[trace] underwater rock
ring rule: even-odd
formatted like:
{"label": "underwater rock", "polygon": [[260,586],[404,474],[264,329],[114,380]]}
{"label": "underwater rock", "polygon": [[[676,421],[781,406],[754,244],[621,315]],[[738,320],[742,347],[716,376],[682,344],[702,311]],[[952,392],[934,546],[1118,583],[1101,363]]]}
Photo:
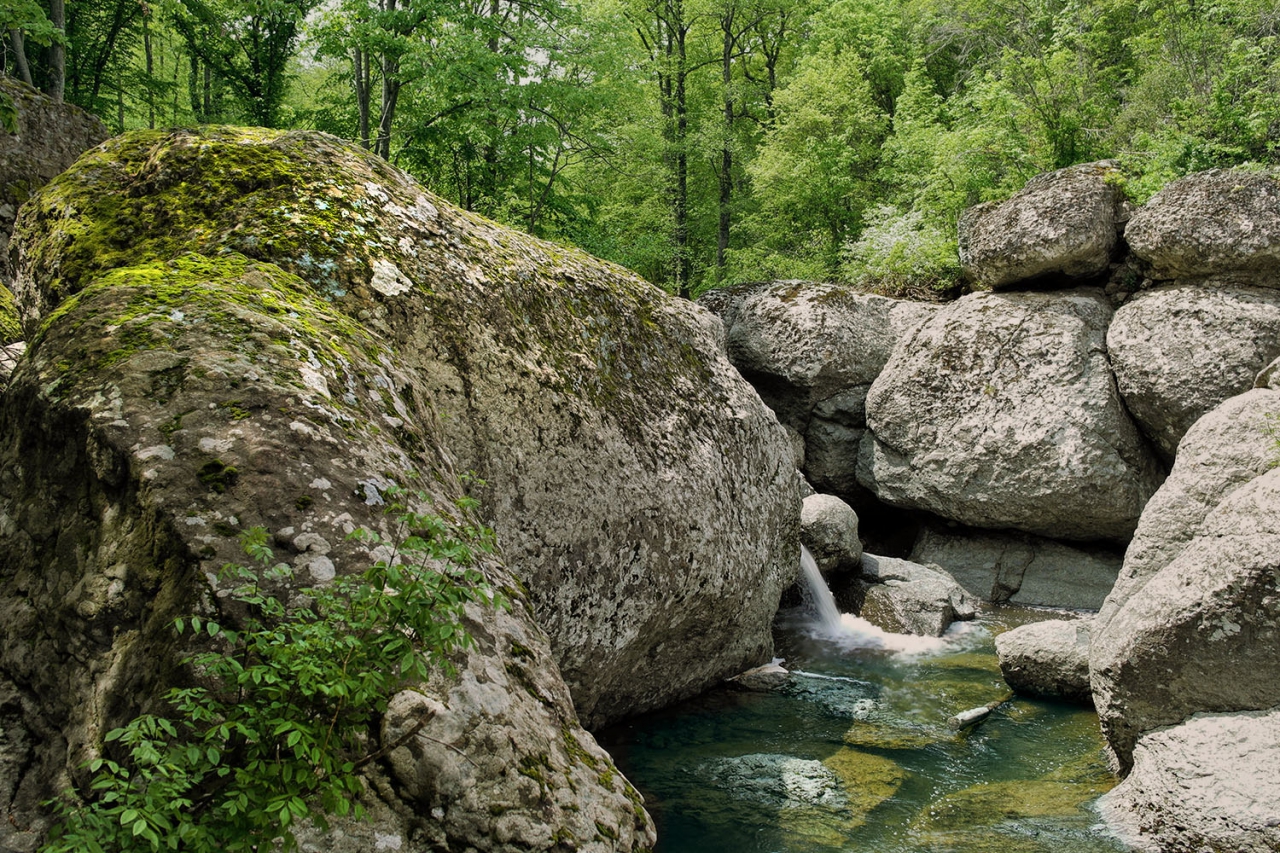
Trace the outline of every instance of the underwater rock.
{"label": "underwater rock", "polygon": [[803,545],[808,548],[820,570],[825,574],[836,572],[858,571],[861,563],[862,547],[858,534],[858,518],[855,512],[843,501],[833,495],[815,494],[804,499],[802,503],[801,520],[801,540]]}
{"label": "underwater rock", "polygon": [[883,501],[898,507],[924,510],[973,527],[1021,530],[1055,539],[1124,541],[1132,534],[1142,508],[1162,480],[1162,471],[1122,406],[1106,355],[1105,334],[1113,312],[1100,290],[1082,289],[1049,293],[975,293],[947,306],[900,343],[867,397],[868,432],[861,449],[858,478]]}
{"label": "underwater rock", "polygon": [[882,557],[864,553],[862,557],[862,579],[868,582],[860,616],[883,630],[927,636],[941,636],[953,621],[972,619],[977,614],[965,591],[946,572],[901,559]]}
{"label": "underwater rock", "polygon": [[1124,234],[1132,253],[1146,264],[1148,277],[1158,280],[1185,279],[1230,274],[1238,282],[1268,287],[1280,286],[1280,193],[1280,179],[1273,172],[1244,169],[1213,169],[1170,182],[1133,215]]}
{"label": "underwater rock", "polygon": [[1253,387],[1257,373],[1280,354],[1280,293],[1274,288],[1177,284],[1140,292],[1117,311],[1107,333],[1107,349],[1121,396],[1138,425],[1168,461],[1173,459],[1182,436],[1202,416],[1226,400]]}
{"label": "underwater rock", "polygon": [[1090,642],[1090,620],[1053,620],[1027,624],[998,635],[994,641],[1003,677],[1010,687],[1021,694],[1062,700],[1092,705],[1088,657]]}
{"label": "underwater rock", "polygon": [[1104,274],[1117,251],[1119,230],[1124,220],[1124,196],[1115,179],[1119,177],[1118,164],[1107,161],[1072,166],[1037,176],[1011,198],[1003,202],[989,202],[966,209],[959,220],[958,233],[960,262],[967,278],[998,291],[1026,285],[1044,287],[1049,276],[1058,276],[1054,284],[1070,288],[1081,279]]}
{"label": "underwater rock", "polygon": [[979,599],[999,603],[1097,610],[1113,586],[1122,564],[1122,557],[1112,549],[1079,547],[1027,534],[956,530],[924,527],[915,543],[909,558],[915,562],[936,565],[950,574],[968,592]]}
{"label": "underwater rock", "polygon": [[1133,769],[1123,782],[1098,802],[1102,815],[1123,840],[1144,853],[1211,850],[1238,853],[1271,853],[1280,848],[1280,739],[1280,708],[1264,711],[1229,714],[1197,714],[1183,724],[1143,734],[1135,748]]}
{"label": "underwater rock", "polygon": [[[96,149],[24,209],[18,239],[23,266],[15,287],[23,314],[33,322],[114,266],[188,252],[238,253],[275,264],[305,280],[308,290],[375,337],[404,370],[399,385],[362,392],[408,400],[371,422],[467,480],[499,542],[505,562],[526,586],[584,724],[592,727],[683,698],[771,657],[770,624],[782,590],[794,580],[799,504],[789,443],[776,419],[720,352],[720,323],[708,312],[663,292],[621,268],[496,225],[436,198],[381,159],[320,133],[206,128],[126,134]],[[295,394],[346,399],[345,380],[306,383]],[[380,469],[365,469],[363,479],[401,481]],[[329,441],[303,418],[299,428]]]}
{"label": "underwater rock", "polygon": [[790,680],[790,674],[788,670],[776,663],[769,663],[746,671],[728,680],[730,684],[749,690],[767,692],[779,689],[785,686]]}

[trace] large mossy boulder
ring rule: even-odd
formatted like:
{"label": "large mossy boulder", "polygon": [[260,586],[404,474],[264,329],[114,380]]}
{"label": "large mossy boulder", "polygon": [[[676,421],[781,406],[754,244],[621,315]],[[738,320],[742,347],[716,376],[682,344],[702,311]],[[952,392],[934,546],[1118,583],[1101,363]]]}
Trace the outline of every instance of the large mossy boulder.
{"label": "large mossy boulder", "polygon": [[1227,399],[1252,388],[1256,375],[1280,354],[1280,292],[1273,288],[1176,284],[1141,292],[1118,309],[1107,333],[1107,347],[1119,390],[1130,413],[1166,460],[1172,460],[1183,435],[1202,416]]}
{"label": "large mossy boulder", "polygon": [[972,527],[1019,530],[1056,539],[1124,541],[1132,534],[1143,506],[1161,482],[1161,470],[1122,405],[1106,354],[1105,333],[1113,312],[1100,290],[1083,289],[1048,293],[977,293],[947,306],[901,341],[871,388],[866,405],[869,432],[862,442],[858,479],[885,502],[898,507],[925,510]]}
{"label": "large mossy boulder", "polygon": [[714,317],[609,264],[516,233],[449,206],[379,159],[322,134],[215,129],[126,134],[91,152],[26,206],[19,224],[19,306],[33,344],[9,388],[0,426],[1,674],[15,695],[30,746],[15,786],[28,806],[57,791],[102,744],[103,731],[131,715],[174,676],[169,619],[184,612],[224,608],[210,576],[237,554],[237,533],[255,524],[272,531],[276,553],[310,583],[364,567],[368,548],[345,538],[356,527],[382,528],[389,486],[424,489],[435,511],[457,516],[453,500],[469,490],[496,531],[499,553],[487,572],[516,604],[509,613],[474,613],[477,650],[460,661],[458,677],[433,681],[427,702],[400,700],[385,720],[388,739],[430,716],[421,734],[383,764],[406,820],[402,842],[481,850],[638,849],[652,844],[652,827],[633,793],[583,728],[670,702],[771,657],[770,618],[795,569],[800,507],[790,448],[776,420],[722,356]]}
{"label": "large mossy boulder", "polygon": [[[84,152],[108,138],[107,128],[98,118],[71,104],[56,102],[48,96],[8,76],[0,75],[0,98],[11,99],[16,113],[15,132],[0,131],[0,283],[7,286],[12,280],[9,245],[18,210],[37,190],[76,161]],[[8,337],[8,329],[4,327],[3,334]]]}

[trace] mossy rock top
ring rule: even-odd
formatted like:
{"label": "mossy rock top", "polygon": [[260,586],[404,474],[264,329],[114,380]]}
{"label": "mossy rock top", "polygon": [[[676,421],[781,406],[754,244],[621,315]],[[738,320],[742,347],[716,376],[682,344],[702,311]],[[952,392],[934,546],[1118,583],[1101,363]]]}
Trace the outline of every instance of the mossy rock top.
{"label": "mossy rock top", "polygon": [[173,259],[192,252],[210,256],[234,254],[272,263],[303,279],[314,293],[382,335],[403,336],[424,319],[430,321],[442,346],[456,348],[480,326],[501,346],[522,356],[555,387],[609,403],[624,385],[656,371],[655,381],[674,378],[671,370],[705,377],[697,356],[653,334],[665,294],[624,269],[498,225],[448,204],[378,157],[339,139],[315,132],[207,127],[168,131],[135,131],[115,138],[87,154],[24,207],[15,235],[20,266],[14,289],[28,334],[51,309],[111,269]]}
{"label": "mossy rock top", "polygon": [[8,288],[0,285],[0,345],[7,345],[23,339],[22,327],[13,294]]}

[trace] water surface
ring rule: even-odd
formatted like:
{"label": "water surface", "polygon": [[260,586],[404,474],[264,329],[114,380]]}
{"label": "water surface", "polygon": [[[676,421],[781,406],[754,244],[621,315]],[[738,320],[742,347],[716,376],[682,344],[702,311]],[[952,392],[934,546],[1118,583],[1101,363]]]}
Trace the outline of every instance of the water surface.
{"label": "water surface", "polygon": [[659,827],[658,853],[953,853],[1115,853],[1127,849],[1100,831],[1089,804],[1115,783],[1105,764],[1096,714],[1070,705],[1017,698],[999,708],[980,726],[958,734],[947,727],[949,716],[1008,694],[994,657],[993,635],[1037,615],[998,610],[940,640],[882,635],[846,615],[846,629],[836,638],[812,626],[812,617],[799,610],[783,615],[777,634],[778,653],[793,674],[787,686],[769,693],[720,688],[676,707],[605,731],[600,738],[627,776],[641,790]]}

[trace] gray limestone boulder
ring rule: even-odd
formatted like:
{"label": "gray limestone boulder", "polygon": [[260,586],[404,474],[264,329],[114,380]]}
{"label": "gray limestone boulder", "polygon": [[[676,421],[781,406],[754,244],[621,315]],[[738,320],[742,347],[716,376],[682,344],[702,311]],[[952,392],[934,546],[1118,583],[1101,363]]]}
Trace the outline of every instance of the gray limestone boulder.
{"label": "gray limestone boulder", "polygon": [[1073,166],[1035,177],[1013,197],[1005,201],[986,203],[967,209],[958,221],[960,262],[967,278],[995,290],[1010,289],[1031,281],[1043,287],[1048,277],[1056,277],[1061,286],[1072,286],[1071,280],[1094,277],[1106,272],[1118,249],[1118,230],[1124,219],[1124,198],[1115,179],[1119,176],[1117,165],[1106,161]]}
{"label": "gray limestone boulder", "polygon": [[862,557],[862,579],[868,583],[859,616],[887,631],[928,636],[941,636],[952,623],[974,618],[976,611],[966,592],[948,575],[941,570],[900,559],[876,556],[864,553]]}
{"label": "gray limestone boulder", "polygon": [[1133,769],[1127,778],[1098,802],[1098,810],[1121,839],[1142,853],[1166,853],[1170,851],[1230,851],[1234,853],[1273,853],[1280,845],[1280,709],[1228,714],[1197,714],[1185,723],[1143,735],[1135,749]]}
{"label": "gray limestone boulder", "polygon": [[1175,284],[1139,293],[1118,310],[1107,332],[1107,347],[1121,395],[1134,419],[1167,460],[1172,460],[1182,436],[1202,416],[1227,399],[1251,388],[1259,371],[1280,355],[1280,290],[1229,285],[1215,286]]}
{"label": "gray limestone boulder", "polygon": [[1154,574],[1095,633],[1090,653],[1091,684],[1104,733],[1120,767],[1129,767],[1138,738],[1156,728],[1179,724],[1197,713],[1258,710],[1280,705],[1280,536],[1280,469],[1272,469],[1230,491],[1205,517],[1194,536],[1174,559]]}
{"label": "gray limestone boulder", "polygon": [[805,475],[818,490],[858,502],[861,497],[855,473],[858,448],[865,426],[865,401],[867,390],[887,361],[896,341],[936,311],[936,306],[870,295],[839,285],[794,281],[783,281],[712,292],[698,301],[716,311],[725,325],[728,357],[782,421],[805,437]]}
{"label": "gray limestone boulder", "polygon": [[1117,581],[1098,612],[1098,633],[1146,582],[1171,562],[1203,531],[1206,519],[1226,496],[1276,466],[1275,416],[1280,410],[1280,392],[1257,388],[1229,400],[1198,421],[1182,440],[1180,451],[1169,477],[1149,502],[1127,551]]}
{"label": "gray limestone boulder", "polygon": [[1084,289],[1049,293],[977,293],[949,305],[901,341],[867,397],[868,434],[862,440],[858,479],[887,504],[929,512],[974,527],[1018,530],[1057,539],[1123,541],[1132,534],[1142,508],[1162,479],[1161,469],[1124,409],[1107,358],[1104,337],[1113,312],[1100,290]]}
{"label": "gray limestone boulder", "polygon": [[858,517],[849,505],[833,495],[815,494],[803,500],[801,514],[801,542],[807,547],[823,574],[838,572],[857,572],[861,566],[862,548],[858,532]]}
{"label": "gray limestone boulder", "polygon": [[17,133],[0,132],[0,284],[7,286],[13,281],[9,245],[18,210],[41,187],[65,170],[85,152],[108,138],[107,128],[100,119],[71,104],[55,102],[52,98],[8,76],[0,75],[0,93],[12,99],[16,109]]}
{"label": "gray limestone boulder", "polygon": [[994,533],[979,531],[951,532],[925,527],[914,544],[910,559],[917,562],[936,565],[948,572],[975,598],[998,603],[1091,610],[1098,610],[1115,583],[1122,564],[1122,556],[1113,549],[1078,547],[1026,534]]}
{"label": "gray limestone boulder", "polygon": [[1216,169],[1174,180],[1147,202],[1131,219],[1124,234],[1132,253],[1147,265],[1147,276],[1158,281],[1228,275],[1242,282],[1271,287],[1280,286],[1280,186],[1280,177],[1271,172],[1237,169]]}
{"label": "gray limestone boulder", "polygon": [[1074,620],[1052,620],[1022,625],[995,637],[996,652],[1003,677],[1010,687],[1022,694],[1092,705],[1088,659],[1090,643],[1090,619]]}

